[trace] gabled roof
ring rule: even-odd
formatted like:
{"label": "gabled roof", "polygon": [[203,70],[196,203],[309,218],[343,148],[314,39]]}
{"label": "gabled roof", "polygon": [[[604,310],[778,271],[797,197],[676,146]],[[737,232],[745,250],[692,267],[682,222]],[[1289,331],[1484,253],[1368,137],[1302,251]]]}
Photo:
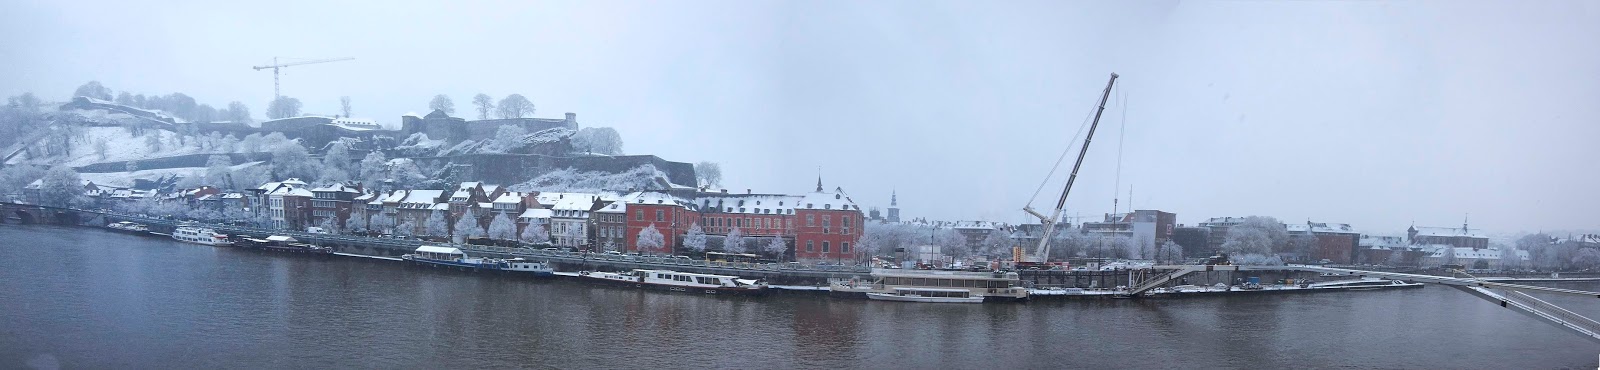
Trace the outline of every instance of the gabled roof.
{"label": "gabled roof", "polygon": [[293,186],[281,186],[267,194],[270,196],[287,196],[310,197],[315,196],[312,192],[301,187]]}
{"label": "gabled roof", "polygon": [[799,209],[852,210],[860,210],[858,206],[840,189],[836,188],[833,192],[815,192],[809,193],[804,196],[803,203]]}

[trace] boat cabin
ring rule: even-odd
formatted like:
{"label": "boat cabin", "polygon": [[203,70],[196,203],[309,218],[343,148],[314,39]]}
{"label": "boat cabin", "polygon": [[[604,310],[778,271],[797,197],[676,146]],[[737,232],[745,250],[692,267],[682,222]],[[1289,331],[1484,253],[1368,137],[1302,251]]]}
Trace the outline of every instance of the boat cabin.
{"label": "boat cabin", "polygon": [[420,258],[435,260],[452,261],[463,259],[467,257],[465,253],[457,248],[451,247],[429,246],[425,245],[419,247],[414,251],[413,255]]}
{"label": "boat cabin", "polygon": [[971,291],[964,289],[948,289],[926,288],[895,288],[893,294],[900,296],[930,297],[935,298],[966,298],[970,297]]}

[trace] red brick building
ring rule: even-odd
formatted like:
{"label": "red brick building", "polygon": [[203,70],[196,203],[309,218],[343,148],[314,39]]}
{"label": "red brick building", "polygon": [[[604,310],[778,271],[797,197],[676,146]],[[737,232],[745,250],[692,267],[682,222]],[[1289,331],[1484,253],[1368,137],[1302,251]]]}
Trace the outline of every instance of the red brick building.
{"label": "red brick building", "polygon": [[1348,264],[1352,263],[1360,241],[1360,234],[1354,231],[1350,224],[1322,223],[1308,222],[1309,230],[1316,238],[1317,242],[1316,248],[1312,251],[1310,259],[1314,262],[1326,259],[1335,264]]}
{"label": "red brick building", "polygon": [[746,238],[747,252],[772,255],[764,250],[774,236],[782,238],[788,249],[783,255],[800,261],[815,262],[825,261],[836,262],[854,261],[859,258],[855,247],[862,234],[863,212],[841,189],[824,192],[819,181],[816,191],[803,195],[699,193],[691,200],[659,192],[646,192],[629,194],[619,201],[626,217],[625,251],[638,251],[638,235],[645,228],[654,227],[665,237],[662,250],[643,253],[682,253],[683,238],[692,225],[699,224],[705,233],[712,236],[725,235],[737,228]]}

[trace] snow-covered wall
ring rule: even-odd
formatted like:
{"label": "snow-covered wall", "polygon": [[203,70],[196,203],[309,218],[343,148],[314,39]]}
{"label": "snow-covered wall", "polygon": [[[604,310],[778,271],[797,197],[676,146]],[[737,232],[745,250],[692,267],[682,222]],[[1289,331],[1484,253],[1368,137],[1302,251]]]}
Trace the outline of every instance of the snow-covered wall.
{"label": "snow-covered wall", "polygon": [[572,157],[560,157],[540,155],[500,154],[469,154],[449,157],[414,158],[418,161],[431,167],[442,168],[447,164],[455,164],[452,175],[466,181],[480,181],[496,184],[515,184],[525,182],[545,173],[561,169],[571,168],[581,172],[596,172],[623,173],[646,164],[652,165],[658,170],[666,174],[667,179],[675,184],[690,186],[696,185],[693,164],[668,161],[652,155]]}

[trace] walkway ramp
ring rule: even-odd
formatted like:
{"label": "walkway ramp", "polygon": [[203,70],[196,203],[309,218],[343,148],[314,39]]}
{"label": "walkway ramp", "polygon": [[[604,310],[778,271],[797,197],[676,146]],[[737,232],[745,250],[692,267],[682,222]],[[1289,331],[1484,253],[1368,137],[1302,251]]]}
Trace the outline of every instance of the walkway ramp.
{"label": "walkway ramp", "polygon": [[1507,308],[1561,328],[1577,333],[1591,340],[1600,342],[1600,322],[1591,319],[1517,290],[1504,290],[1470,286],[1457,286],[1457,288],[1500,305],[1502,307]]}

